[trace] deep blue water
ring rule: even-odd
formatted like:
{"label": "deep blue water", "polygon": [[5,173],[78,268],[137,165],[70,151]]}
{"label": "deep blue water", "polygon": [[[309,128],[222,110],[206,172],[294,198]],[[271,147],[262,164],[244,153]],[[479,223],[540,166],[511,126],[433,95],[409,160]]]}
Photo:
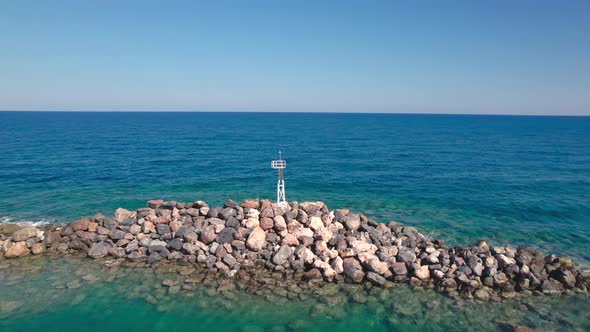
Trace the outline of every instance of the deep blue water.
{"label": "deep blue water", "polygon": [[287,200],[325,200],[331,208],[346,207],[363,212],[383,221],[394,219],[417,226],[422,232],[456,243],[470,243],[482,237],[494,243],[530,244],[555,253],[570,255],[586,265],[590,260],[590,117],[538,117],[502,116],[252,113],[108,113],[0,112],[0,217],[2,221],[65,221],[99,212],[107,214],[120,206],[131,208],[142,207],[147,199],[160,198],[184,201],[205,200],[213,204],[221,204],[225,198],[274,197],[276,174],[270,167],[270,160],[275,159],[280,148],[288,164],[286,175]]}

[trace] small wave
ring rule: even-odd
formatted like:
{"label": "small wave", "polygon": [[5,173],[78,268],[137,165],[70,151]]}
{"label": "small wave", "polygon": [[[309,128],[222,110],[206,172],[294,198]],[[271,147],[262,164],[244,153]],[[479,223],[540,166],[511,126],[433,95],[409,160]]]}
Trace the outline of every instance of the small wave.
{"label": "small wave", "polygon": [[52,220],[43,218],[39,220],[34,221],[32,220],[21,219],[17,217],[7,216],[3,216],[1,217],[0,218],[0,224],[3,223],[13,223],[18,225],[27,226],[33,226],[37,227],[49,224],[53,222]]}

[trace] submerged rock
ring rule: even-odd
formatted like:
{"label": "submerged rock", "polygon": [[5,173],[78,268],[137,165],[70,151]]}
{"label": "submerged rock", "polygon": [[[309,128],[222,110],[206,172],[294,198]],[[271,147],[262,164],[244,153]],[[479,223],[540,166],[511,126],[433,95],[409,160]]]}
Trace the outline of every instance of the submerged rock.
{"label": "submerged rock", "polygon": [[112,247],[111,245],[105,242],[100,242],[95,244],[90,248],[87,255],[93,258],[100,258],[104,257],[108,255],[109,251]]}

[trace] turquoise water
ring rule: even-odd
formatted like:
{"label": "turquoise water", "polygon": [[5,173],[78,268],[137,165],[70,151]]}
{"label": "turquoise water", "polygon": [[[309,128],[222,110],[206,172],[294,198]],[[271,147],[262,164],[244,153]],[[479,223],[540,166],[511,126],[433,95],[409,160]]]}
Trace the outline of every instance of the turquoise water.
{"label": "turquoise water", "polygon": [[98,212],[110,213],[120,206],[134,208],[144,206],[147,199],[160,198],[184,201],[204,200],[219,205],[227,198],[274,197],[276,175],[270,167],[270,160],[276,158],[276,149],[281,148],[288,163],[286,174],[287,198],[291,200],[325,200],[331,208],[347,207],[361,211],[381,220],[395,219],[418,226],[423,232],[457,243],[471,242],[482,237],[497,242],[535,245],[550,251],[571,255],[590,262],[590,117],[539,117],[493,116],[317,114],[205,113],[26,113],[0,112],[0,216],[3,220],[66,221]]}
{"label": "turquoise water", "polygon": [[[108,268],[88,259],[42,259],[20,263],[10,268],[0,265],[0,283],[3,295],[0,301],[0,330],[7,331],[193,331],[438,331],[511,331],[505,326],[518,325],[542,330],[587,331],[590,327],[590,303],[585,295],[523,297],[497,302],[480,303],[447,297],[431,290],[412,289],[405,285],[388,288],[376,288],[366,289],[362,286],[325,284],[323,288],[300,292],[303,296],[289,299],[264,287],[259,288],[260,295],[249,294],[235,286],[232,281],[210,279],[194,284],[184,282],[192,277],[184,272],[165,268],[156,271],[124,267]],[[176,284],[172,287],[162,286],[162,280],[171,280]],[[276,276],[273,280],[281,282]]]}
{"label": "turquoise water", "polygon": [[[572,256],[577,263],[590,266],[590,117],[550,117],[339,114],[181,113],[36,113],[0,112],[0,222],[21,221],[70,221],[81,215],[110,214],[118,207],[136,208],[144,206],[147,199],[159,198],[183,201],[205,200],[219,205],[227,198],[274,197],[276,175],[269,165],[280,147],[288,164],[285,175],[288,200],[324,200],[332,208],[345,207],[361,211],[381,221],[393,219],[416,226],[425,233],[453,244],[465,244],[484,238],[495,244],[529,244],[550,252]],[[65,318],[71,312],[88,318],[90,322],[107,321],[114,327],[130,327],[127,321],[144,320],[157,331],[159,321],[170,329],[200,322],[201,326],[234,329],[251,325],[271,329],[277,325],[269,312],[278,310],[261,305],[258,314],[213,306],[218,295],[210,295],[202,318],[184,301],[184,309],[158,314],[158,306],[140,299],[128,299],[119,297],[116,283],[100,283],[91,287],[103,295],[95,297],[88,290],[84,301],[77,304],[68,301],[58,306],[47,306],[37,311],[28,311],[25,304],[12,311],[14,319],[4,323],[9,330],[31,330]],[[416,305],[416,313],[398,324],[389,320],[398,317],[392,303],[379,299],[386,309],[371,309],[365,304],[356,304],[323,325],[319,319],[314,319],[314,326],[349,326],[353,331],[373,321],[377,329],[399,329],[432,320],[425,304]],[[494,322],[507,317],[530,326],[542,322],[556,326],[588,327],[588,316],[552,321],[550,316],[530,313],[521,306],[519,310],[503,313],[488,309],[493,314],[474,317]],[[573,297],[546,303],[543,309],[566,315],[564,306],[587,306],[587,301]],[[471,320],[459,309],[463,306],[449,302],[447,309],[435,312],[439,316],[467,324]],[[49,264],[30,287],[32,294],[46,286],[46,276],[68,274]],[[293,317],[308,318],[316,300],[311,299],[302,309],[289,302]],[[394,296],[410,301],[415,291],[401,288]],[[234,301],[238,307],[253,301],[249,295]],[[99,308],[103,314],[89,315],[90,308]],[[387,314],[372,316],[371,310],[385,310]],[[449,328],[439,320],[432,327]],[[482,329],[493,329],[498,325],[485,325]],[[4,284],[0,292],[9,292]]]}

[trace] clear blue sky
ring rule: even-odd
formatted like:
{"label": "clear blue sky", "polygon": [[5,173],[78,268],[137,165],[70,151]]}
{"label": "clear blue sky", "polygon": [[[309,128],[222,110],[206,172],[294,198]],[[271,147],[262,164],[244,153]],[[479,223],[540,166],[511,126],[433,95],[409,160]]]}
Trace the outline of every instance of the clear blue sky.
{"label": "clear blue sky", "polygon": [[361,1],[83,1],[54,1],[0,0],[0,110],[53,110],[114,111],[118,110],[227,111],[279,111],[546,114],[590,114],[590,1]]}

